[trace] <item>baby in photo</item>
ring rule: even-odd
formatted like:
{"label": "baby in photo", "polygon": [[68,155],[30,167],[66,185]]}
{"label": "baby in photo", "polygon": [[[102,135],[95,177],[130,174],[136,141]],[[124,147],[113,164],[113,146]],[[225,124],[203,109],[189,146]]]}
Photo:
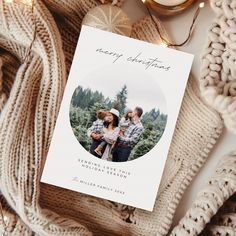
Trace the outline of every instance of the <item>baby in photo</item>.
{"label": "baby in photo", "polygon": [[125,131],[130,125],[132,121],[133,114],[133,110],[129,108],[125,108],[124,115],[121,119],[119,124],[120,128],[120,132],[124,133]]}

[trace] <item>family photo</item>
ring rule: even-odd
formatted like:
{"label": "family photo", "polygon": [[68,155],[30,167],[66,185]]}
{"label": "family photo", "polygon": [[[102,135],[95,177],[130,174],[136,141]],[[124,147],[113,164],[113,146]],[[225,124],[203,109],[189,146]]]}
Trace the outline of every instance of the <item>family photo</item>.
{"label": "family photo", "polygon": [[70,111],[70,121],[72,129],[76,138],[83,147],[93,156],[102,160],[117,162],[124,162],[133,160],[145,155],[148,152],[159,142],[164,132],[167,120],[166,107],[165,100],[160,89],[156,84],[147,83],[144,81],[140,81],[136,85],[131,79],[119,80],[114,80],[113,84],[107,83],[109,78],[105,76],[97,76],[96,80],[91,81],[88,79],[75,89],[71,100]]}
{"label": "family photo", "polygon": [[88,128],[87,134],[92,140],[90,149],[90,153],[99,158],[110,161],[117,162],[123,162],[128,161],[130,154],[132,150],[138,142],[140,138],[144,131],[144,128],[141,121],[141,117],[143,113],[142,107],[137,107],[133,110],[127,107],[124,112],[124,116],[120,119],[120,112],[116,109],[112,107],[109,111],[99,110],[97,112],[97,120],[93,122],[92,126]]}

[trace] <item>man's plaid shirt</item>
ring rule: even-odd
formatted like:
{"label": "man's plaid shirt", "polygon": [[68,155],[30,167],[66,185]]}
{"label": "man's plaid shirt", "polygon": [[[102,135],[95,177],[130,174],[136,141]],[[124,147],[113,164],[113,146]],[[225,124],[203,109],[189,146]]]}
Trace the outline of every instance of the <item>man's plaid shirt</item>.
{"label": "man's plaid shirt", "polygon": [[137,121],[139,122],[132,122],[130,126],[125,130],[124,136],[119,136],[119,143],[124,145],[127,146],[133,147],[137,144],[139,140],[141,135],[143,134],[144,130],[144,128],[141,122],[142,121]]}

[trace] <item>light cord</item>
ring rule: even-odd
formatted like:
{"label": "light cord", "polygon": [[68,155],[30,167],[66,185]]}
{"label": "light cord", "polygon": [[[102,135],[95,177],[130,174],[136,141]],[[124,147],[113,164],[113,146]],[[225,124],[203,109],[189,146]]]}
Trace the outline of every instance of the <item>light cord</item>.
{"label": "light cord", "polygon": [[145,4],[145,0],[144,3],[143,1],[145,8],[146,6],[147,11],[151,18],[153,22],[154,23],[160,37],[162,41],[162,43],[168,47],[172,46],[173,47],[180,47],[184,45],[190,41],[192,34],[193,33],[195,24],[200,12],[200,11],[204,6],[204,2],[200,3],[194,14],[192,22],[190,26],[188,35],[186,39],[181,43],[173,43],[171,42],[167,39],[163,37],[159,27],[155,19],[154,18],[153,13],[152,15],[150,8]]}

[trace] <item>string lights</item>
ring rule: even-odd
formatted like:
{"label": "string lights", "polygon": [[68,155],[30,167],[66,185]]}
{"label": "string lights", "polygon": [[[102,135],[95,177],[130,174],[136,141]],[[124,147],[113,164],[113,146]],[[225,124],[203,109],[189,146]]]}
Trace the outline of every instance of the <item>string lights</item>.
{"label": "string lights", "polygon": [[195,12],[193,18],[192,22],[190,26],[188,34],[185,40],[181,43],[173,43],[168,40],[169,39],[164,38],[158,25],[154,18],[153,14],[151,12],[150,8],[147,6],[146,1],[147,0],[142,0],[142,3],[143,1],[145,8],[146,6],[147,11],[156,27],[157,30],[161,40],[161,45],[167,47],[179,47],[184,45],[190,41],[194,28],[195,24],[201,10],[204,6],[205,5],[204,2],[201,2],[198,6],[198,7]]}
{"label": "string lights", "polygon": [[11,4],[16,3],[20,3],[25,5],[31,8],[31,12],[33,24],[33,30],[32,39],[28,48],[26,52],[26,54],[23,60],[23,62],[27,62],[29,58],[30,53],[32,49],[34,41],[35,41],[37,32],[36,19],[35,12],[34,12],[36,0],[5,0],[6,3]]}
{"label": "string lights", "polygon": [[24,61],[28,61],[29,56],[32,49],[33,44],[36,38],[37,29],[36,24],[36,17],[34,13],[35,5],[35,1],[37,0],[23,0],[22,3],[25,2],[25,4],[29,4],[31,7],[31,12],[33,23],[33,34],[31,42],[26,53],[26,55],[24,59]]}

